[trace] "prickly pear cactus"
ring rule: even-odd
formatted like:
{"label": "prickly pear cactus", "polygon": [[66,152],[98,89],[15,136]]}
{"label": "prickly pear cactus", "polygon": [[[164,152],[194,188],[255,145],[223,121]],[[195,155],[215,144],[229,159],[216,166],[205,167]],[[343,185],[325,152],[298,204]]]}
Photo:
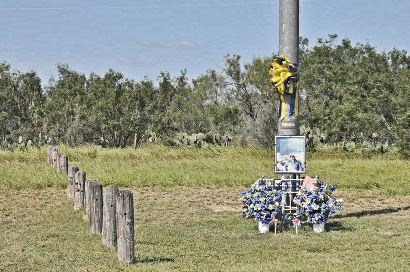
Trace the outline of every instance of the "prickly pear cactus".
{"label": "prickly pear cactus", "polygon": [[354,150],[356,146],[355,142],[349,142],[345,144],[343,148],[345,150],[350,152]]}

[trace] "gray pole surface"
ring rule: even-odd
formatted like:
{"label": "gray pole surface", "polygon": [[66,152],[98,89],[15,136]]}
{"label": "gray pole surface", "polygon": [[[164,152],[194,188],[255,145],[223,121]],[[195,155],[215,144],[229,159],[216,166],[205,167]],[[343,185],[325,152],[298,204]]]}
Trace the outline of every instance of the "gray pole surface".
{"label": "gray pole surface", "polygon": [[[279,5],[279,28],[279,55],[288,57],[291,62],[298,64],[299,58],[298,59],[299,37],[299,0],[280,0]],[[294,116],[290,116],[292,117],[287,117],[282,120],[279,120],[278,125],[278,134],[281,135],[294,136],[299,135],[299,127],[298,118]],[[288,109],[289,107],[291,95],[285,95],[285,102]]]}

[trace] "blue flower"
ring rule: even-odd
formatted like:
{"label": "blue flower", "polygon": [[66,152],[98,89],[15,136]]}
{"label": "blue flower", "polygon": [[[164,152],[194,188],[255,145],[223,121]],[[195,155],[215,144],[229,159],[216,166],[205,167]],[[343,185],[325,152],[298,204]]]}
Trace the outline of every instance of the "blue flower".
{"label": "blue flower", "polygon": [[321,207],[322,211],[326,211],[329,207],[328,205],[324,204],[323,203]]}

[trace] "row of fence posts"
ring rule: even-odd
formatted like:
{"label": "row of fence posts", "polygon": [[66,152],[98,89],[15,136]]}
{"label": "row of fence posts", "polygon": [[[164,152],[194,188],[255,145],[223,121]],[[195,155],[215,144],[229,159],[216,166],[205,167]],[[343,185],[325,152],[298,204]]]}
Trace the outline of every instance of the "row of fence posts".
{"label": "row of fence posts", "polygon": [[69,166],[67,156],[58,152],[57,148],[50,146],[48,150],[47,162],[58,172],[68,175],[67,186],[67,195],[74,203],[74,211],[84,210],[84,219],[88,220],[91,234],[102,234],[102,242],[104,246],[117,248],[117,255],[120,262],[129,264],[134,262],[135,254],[134,229],[134,217],[133,192],[126,190],[119,190],[114,186],[110,186],[104,187],[96,181],[86,179],[86,172],[82,171],[76,166]]}

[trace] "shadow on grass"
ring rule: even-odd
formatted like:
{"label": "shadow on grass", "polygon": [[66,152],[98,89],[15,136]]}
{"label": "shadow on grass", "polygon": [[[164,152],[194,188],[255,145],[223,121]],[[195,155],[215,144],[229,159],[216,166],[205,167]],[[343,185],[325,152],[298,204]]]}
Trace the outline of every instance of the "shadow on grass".
{"label": "shadow on grass", "polygon": [[375,210],[365,210],[357,212],[349,213],[345,214],[341,214],[333,216],[333,218],[340,218],[355,217],[360,218],[360,217],[377,215],[395,213],[404,210],[409,210],[410,208],[410,206],[405,206],[407,207],[391,208],[387,208]]}
{"label": "shadow on grass", "polygon": [[[344,226],[342,222],[340,221],[333,221],[333,220],[325,223],[325,230],[326,232],[333,231],[339,231],[343,232],[344,231],[349,232],[353,231],[353,228],[348,227]],[[312,223],[307,222],[303,222],[301,225],[300,230],[308,232],[312,232]]]}
{"label": "shadow on grass", "polygon": [[150,257],[142,258],[137,257],[135,261],[135,263],[150,264],[155,264],[171,262],[175,262],[176,261],[172,258],[164,257],[154,257],[148,258]]}
{"label": "shadow on grass", "polygon": [[325,230],[326,232],[331,231],[350,231],[354,230],[352,228],[343,226],[342,222],[338,221],[330,221],[325,224]]}
{"label": "shadow on grass", "polygon": [[[387,208],[375,210],[366,210],[344,214],[339,214],[331,217],[331,219],[339,219],[353,217],[359,218],[367,216],[381,215],[394,213],[407,210],[410,210],[410,206],[404,206],[406,207],[391,208]],[[343,226],[342,221],[333,221],[325,223],[325,231],[352,231],[352,228]],[[278,223],[278,230],[277,228],[278,234],[285,231],[289,231],[290,227],[286,227]],[[309,230],[311,227],[311,223],[303,222],[301,226],[301,230]],[[273,232],[274,228],[271,224],[268,231]],[[258,228],[256,225],[255,229],[258,230]]]}

